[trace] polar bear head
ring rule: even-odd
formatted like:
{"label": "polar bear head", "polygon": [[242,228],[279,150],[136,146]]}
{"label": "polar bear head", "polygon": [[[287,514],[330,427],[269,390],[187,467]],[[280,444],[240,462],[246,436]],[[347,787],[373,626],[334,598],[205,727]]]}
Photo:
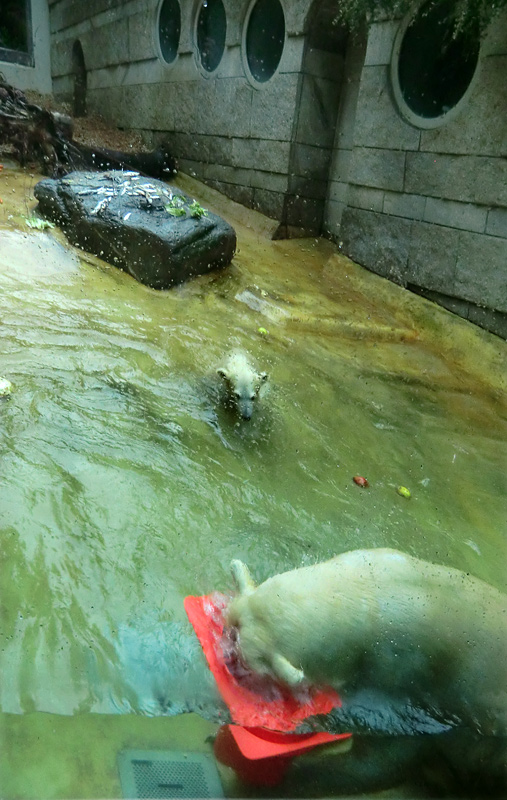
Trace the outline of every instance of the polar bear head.
{"label": "polar bear head", "polygon": [[217,373],[224,381],[227,392],[226,403],[235,409],[241,418],[245,420],[250,420],[262,386],[267,380],[268,376],[266,372],[258,372],[250,363],[245,353],[241,351],[233,351],[229,356],[223,366],[217,369]]}
{"label": "polar bear head", "polygon": [[257,673],[270,676],[288,686],[297,687],[305,681],[305,676],[303,670],[296,667],[281,653],[277,649],[277,645],[272,635],[272,630],[265,617],[262,598],[260,604],[256,603],[256,586],[248,569],[244,563],[236,559],[231,562],[231,570],[239,592],[227,609],[227,624],[238,629],[239,636],[240,652],[246,664]]}

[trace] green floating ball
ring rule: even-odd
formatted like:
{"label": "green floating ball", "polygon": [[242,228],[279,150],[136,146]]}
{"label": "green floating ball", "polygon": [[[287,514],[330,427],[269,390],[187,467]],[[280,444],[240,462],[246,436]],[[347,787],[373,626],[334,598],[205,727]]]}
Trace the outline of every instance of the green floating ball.
{"label": "green floating ball", "polygon": [[398,494],[406,498],[410,498],[411,497],[411,493],[409,489],[404,486],[398,486],[397,489]]}

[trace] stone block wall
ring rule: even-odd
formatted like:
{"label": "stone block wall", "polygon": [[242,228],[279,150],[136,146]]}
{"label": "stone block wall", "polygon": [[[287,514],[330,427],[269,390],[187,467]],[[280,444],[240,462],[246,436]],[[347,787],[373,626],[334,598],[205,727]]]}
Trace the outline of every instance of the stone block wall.
{"label": "stone block wall", "polygon": [[92,0],[86,3],[76,3],[72,0],[50,0],[52,33],[52,68],[55,95],[70,100],[73,90],[72,45],[78,39],[82,47],[87,73],[87,107],[90,112],[99,112],[119,126],[143,132],[147,145],[154,146],[166,141],[178,159],[181,170],[203,180],[243,204],[260,209],[268,215],[281,220],[287,191],[295,111],[298,105],[300,76],[304,42],[303,27],[310,0],[297,0],[284,4],[286,31],[284,50],[276,74],[265,84],[253,85],[246,73],[242,48],[243,26],[250,0],[224,0],[227,23],[225,52],[216,72],[206,74],[197,57],[194,32],[196,15],[201,4],[188,0],[181,0],[181,33],[177,59],[171,64],[166,64],[161,56],[158,40],[159,0]]}
{"label": "stone block wall", "polygon": [[496,19],[481,47],[478,68],[468,96],[457,112],[436,129],[421,129],[404,120],[397,107],[391,86],[390,68],[398,21],[380,22],[370,30],[364,65],[348,91],[354,106],[351,136],[341,137],[338,125],[326,213],[326,230],[341,243],[345,254],[376,272],[435,299],[460,314],[502,335],[507,334],[507,143],[507,13]]}
{"label": "stone block wall", "polygon": [[322,233],[336,240],[350,257],[375,272],[429,296],[490,329],[507,334],[507,12],[496,19],[481,46],[478,68],[465,102],[436,129],[421,128],[404,118],[395,101],[391,79],[391,60],[400,20],[387,20],[374,24],[366,36],[347,37],[335,24],[336,0],[282,0],[286,31],[282,57],[273,78],[261,85],[252,80],[246,67],[243,40],[250,0],[224,0],[227,24],[224,54],[216,72],[208,73],[200,66],[195,39],[196,16],[203,0],[181,0],[181,33],[176,60],[168,65],[162,57],[158,37],[158,16],[161,0],[50,0],[53,87],[57,96],[71,100],[74,86],[73,45],[79,41],[86,66],[88,110],[99,112],[121,127],[141,131],[149,147],[166,141],[184,172],[194,175],[238,201],[277,219],[279,236]]}

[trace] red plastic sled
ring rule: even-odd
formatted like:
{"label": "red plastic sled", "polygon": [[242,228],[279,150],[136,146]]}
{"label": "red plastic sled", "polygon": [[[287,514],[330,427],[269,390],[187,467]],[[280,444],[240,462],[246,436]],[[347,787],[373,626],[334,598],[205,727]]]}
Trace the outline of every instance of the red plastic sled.
{"label": "red plastic sled", "polygon": [[236,644],[230,637],[230,632],[224,630],[223,612],[230,598],[219,592],[208,596],[196,597],[186,597],[184,603],[185,609],[197,635],[220,692],[229,709],[234,723],[248,727],[261,727],[277,731],[293,731],[308,716],[329,713],[333,707],[341,704],[338,694],[332,689],[307,688],[291,691],[267,676],[260,676],[250,671],[238,661]]}
{"label": "red plastic sled", "polygon": [[238,659],[236,645],[231,632],[224,629],[223,612],[230,598],[220,592],[208,596],[184,598],[185,609],[197,635],[222,697],[229,708],[234,724],[220,727],[215,743],[215,756],[223,763],[234,768],[244,780],[261,785],[272,786],[281,781],[293,757],[320,745],[348,738],[352,735],[324,733],[294,734],[296,727],[308,716],[328,713],[341,702],[338,694],[332,689],[307,688],[294,693],[268,677],[260,676],[247,669]]}
{"label": "red plastic sled", "polygon": [[332,689],[319,689],[309,688],[293,693],[269,677],[260,676],[247,669],[238,659],[236,643],[232,637],[232,631],[225,630],[223,613],[230,598],[216,591],[214,594],[202,597],[186,597],[184,603],[188,617],[194,628],[220,692],[236,725],[222,725],[215,741],[215,755],[218,760],[235,770],[241,778],[256,785],[273,786],[281,781],[293,757],[321,745],[349,738],[351,733],[318,733],[298,734],[292,733],[304,719],[315,714],[328,714],[336,705],[341,705],[339,695]]}
{"label": "red plastic sled", "polygon": [[215,757],[222,763],[234,769],[241,779],[249,783],[264,786],[274,786],[282,780],[293,758],[318,746],[349,738],[350,734],[335,735],[327,733],[294,734],[277,732],[260,728],[249,728],[237,725],[224,725],[219,729],[214,746]]}

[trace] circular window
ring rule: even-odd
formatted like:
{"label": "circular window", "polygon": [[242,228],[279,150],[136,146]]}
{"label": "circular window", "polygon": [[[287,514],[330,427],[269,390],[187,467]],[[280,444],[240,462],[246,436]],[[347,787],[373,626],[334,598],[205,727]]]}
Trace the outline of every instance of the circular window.
{"label": "circular window", "polygon": [[224,51],[226,34],[226,15],[222,0],[203,0],[197,19],[197,45],[201,66],[208,72],[212,72],[218,67]]}
{"label": "circular window", "polygon": [[252,7],[247,24],[245,42],[246,57],[249,69],[254,79],[259,82],[266,82],[273,76],[279,64],[283,51],[285,39],[285,20],[282,6],[279,0],[257,0]]}
{"label": "circular window", "polygon": [[469,88],[477,66],[480,44],[479,33],[456,33],[455,24],[456,5],[454,0],[441,0],[437,4],[431,0],[422,5],[400,30],[394,50],[392,72],[394,93],[402,112],[410,121],[421,127],[436,127],[450,110],[456,107]]}
{"label": "circular window", "polygon": [[159,27],[159,41],[161,53],[164,60],[168,63],[172,63],[177,58],[181,29],[181,15],[180,6],[178,0],[164,0],[160,8],[158,29]]}

